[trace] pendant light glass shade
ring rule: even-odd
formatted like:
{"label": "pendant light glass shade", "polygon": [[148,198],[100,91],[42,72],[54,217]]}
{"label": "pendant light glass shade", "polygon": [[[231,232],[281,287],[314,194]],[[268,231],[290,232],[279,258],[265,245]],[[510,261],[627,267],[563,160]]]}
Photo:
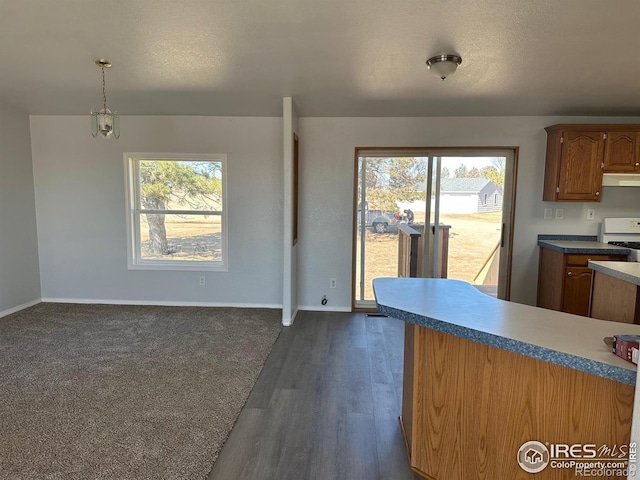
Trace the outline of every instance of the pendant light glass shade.
{"label": "pendant light glass shade", "polygon": [[93,137],[97,137],[99,135],[104,138],[119,138],[120,134],[119,125],[119,116],[117,112],[112,112],[108,109],[102,109],[98,111],[91,109],[92,128],[92,133]]}
{"label": "pendant light glass shade", "polygon": [[103,108],[99,110],[91,109],[92,134],[94,138],[99,136],[103,138],[119,138],[120,134],[119,123],[119,116],[117,112],[112,112],[107,108],[106,101],[106,89],[104,69],[111,67],[111,62],[101,59],[94,62],[101,67],[102,71]]}

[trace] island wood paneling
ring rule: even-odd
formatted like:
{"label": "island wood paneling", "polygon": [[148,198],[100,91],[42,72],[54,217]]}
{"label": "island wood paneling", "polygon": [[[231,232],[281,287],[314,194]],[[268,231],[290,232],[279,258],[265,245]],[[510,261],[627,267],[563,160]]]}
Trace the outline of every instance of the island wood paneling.
{"label": "island wood paneling", "polygon": [[599,319],[619,322],[640,324],[640,288],[634,284],[614,277],[606,274],[602,272],[594,271],[590,316]]}
{"label": "island wood paneling", "polygon": [[400,420],[402,429],[403,436],[409,457],[411,459],[411,447],[413,416],[414,388],[413,389],[415,372],[414,363],[415,351],[414,352],[415,339],[415,329],[418,328],[414,324],[406,323],[405,328],[404,353],[403,374],[403,382],[401,412]]}
{"label": "island wood paneling", "polygon": [[[634,391],[634,387],[529,357],[421,327],[415,327],[413,418],[411,464],[413,469],[431,480],[529,479],[534,476],[522,470],[516,460],[518,450],[523,443],[533,440],[554,443],[587,443],[621,445],[629,443]],[[575,478],[575,471],[548,468],[535,475],[536,480]]]}

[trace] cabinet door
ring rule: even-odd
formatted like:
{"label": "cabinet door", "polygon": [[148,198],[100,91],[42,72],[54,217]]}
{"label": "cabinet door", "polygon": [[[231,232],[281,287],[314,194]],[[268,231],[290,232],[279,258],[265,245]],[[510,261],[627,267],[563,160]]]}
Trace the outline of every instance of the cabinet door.
{"label": "cabinet door", "polygon": [[557,200],[599,201],[602,182],[602,164],[604,160],[604,132],[574,132],[568,131],[563,133],[560,166],[560,175],[557,196]]}
{"label": "cabinet door", "polygon": [[587,267],[567,267],[565,271],[565,276],[563,302],[563,306],[562,311],[569,313],[585,316],[588,316],[591,288],[592,270]]}
{"label": "cabinet door", "polygon": [[604,172],[635,172],[640,171],[640,132],[614,132],[607,132],[604,162]]}

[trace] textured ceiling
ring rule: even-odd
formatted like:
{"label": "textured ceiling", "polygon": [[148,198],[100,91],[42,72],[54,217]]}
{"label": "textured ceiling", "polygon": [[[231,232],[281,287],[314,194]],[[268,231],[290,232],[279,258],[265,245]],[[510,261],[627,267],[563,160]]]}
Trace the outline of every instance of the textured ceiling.
{"label": "textured ceiling", "polygon": [[[108,106],[123,115],[167,114],[281,116],[282,97],[293,96],[301,116],[640,115],[640,0],[325,0],[0,0],[0,101],[36,114],[85,114],[101,105],[101,76],[94,60],[103,56],[114,63],[106,74]],[[460,54],[464,60],[456,74],[442,83],[426,69],[426,58],[443,52]]]}

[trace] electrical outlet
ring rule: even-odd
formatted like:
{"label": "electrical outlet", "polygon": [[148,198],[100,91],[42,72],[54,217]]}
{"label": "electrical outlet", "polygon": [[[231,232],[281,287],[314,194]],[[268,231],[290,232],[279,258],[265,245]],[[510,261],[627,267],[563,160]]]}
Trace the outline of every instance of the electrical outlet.
{"label": "electrical outlet", "polygon": [[563,209],[557,208],[556,207],[555,214],[555,218],[559,220],[563,219],[564,211]]}
{"label": "electrical outlet", "polygon": [[553,218],[553,212],[552,208],[545,208],[544,211],[544,218],[545,220],[549,220]]}
{"label": "electrical outlet", "polygon": [[335,289],[337,286],[337,279],[335,278],[330,278],[329,281],[330,288]]}
{"label": "electrical outlet", "polygon": [[199,284],[200,286],[204,286],[205,284],[205,278],[204,276],[200,276],[199,279]]}
{"label": "electrical outlet", "polygon": [[595,209],[587,209],[586,212],[586,220],[591,221],[595,220]]}

